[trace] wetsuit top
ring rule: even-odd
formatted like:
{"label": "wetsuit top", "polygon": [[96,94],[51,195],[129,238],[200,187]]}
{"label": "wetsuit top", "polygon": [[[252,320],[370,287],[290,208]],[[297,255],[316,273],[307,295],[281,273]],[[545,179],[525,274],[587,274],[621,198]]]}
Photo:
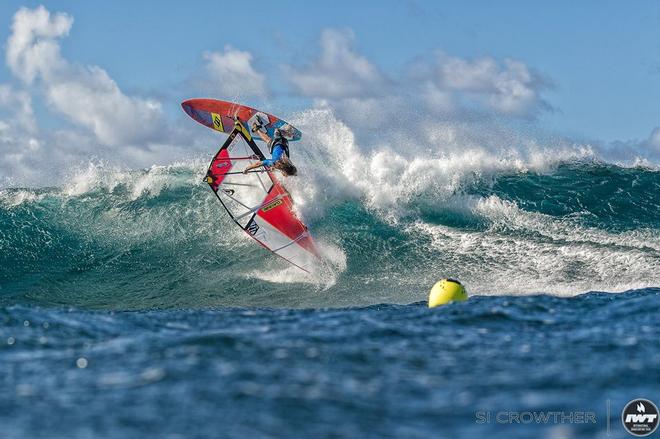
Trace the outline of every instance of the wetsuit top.
{"label": "wetsuit top", "polygon": [[272,153],[272,157],[269,159],[263,160],[263,165],[268,166],[270,167],[274,165],[274,163],[281,159],[285,152],[284,148],[279,144],[278,144],[273,147]]}

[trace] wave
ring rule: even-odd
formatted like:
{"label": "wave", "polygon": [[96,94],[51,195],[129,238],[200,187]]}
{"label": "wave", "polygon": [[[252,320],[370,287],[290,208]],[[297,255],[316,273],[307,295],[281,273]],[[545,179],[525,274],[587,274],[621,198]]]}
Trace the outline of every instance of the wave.
{"label": "wave", "polygon": [[302,220],[308,224],[328,263],[318,275],[307,276],[259,248],[230,221],[202,179],[211,154],[136,171],[100,161],[67,170],[64,182],[56,187],[13,187],[0,190],[0,303],[29,302],[120,309],[232,306],[358,306],[384,302],[407,303],[424,299],[428,289],[439,277],[459,277],[473,294],[524,294],[542,292],[568,296],[591,290],[619,291],[658,285],[660,274],[660,171],[648,164],[608,164],[592,147],[557,141],[545,143],[505,129],[474,131],[474,126],[436,123],[414,135],[398,129],[370,139],[361,139],[328,108],[319,108],[294,115],[291,121],[306,133],[306,139],[291,150],[300,175],[285,180]]}
{"label": "wave", "polygon": [[[352,161],[327,147],[325,158],[306,151],[294,156],[301,165],[301,176],[286,181],[301,213],[330,262],[328,270],[318,277],[306,276],[260,249],[232,224],[202,180],[206,158],[133,172],[95,162],[73,173],[66,184],[52,188],[16,188],[0,190],[0,299],[1,303],[30,302],[116,309],[234,306],[349,306],[387,302],[408,303],[424,299],[429,286],[439,278],[452,275],[464,281],[472,294],[524,294],[542,292],[568,296],[591,290],[619,291],[658,285],[660,274],[660,209],[657,196],[660,176],[656,170],[642,167],[623,168],[581,156],[546,162],[535,167],[517,160],[482,167],[480,158],[460,169],[437,162],[401,161],[393,151],[375,150]],[[373,163],[384,163],[385,173]]]}

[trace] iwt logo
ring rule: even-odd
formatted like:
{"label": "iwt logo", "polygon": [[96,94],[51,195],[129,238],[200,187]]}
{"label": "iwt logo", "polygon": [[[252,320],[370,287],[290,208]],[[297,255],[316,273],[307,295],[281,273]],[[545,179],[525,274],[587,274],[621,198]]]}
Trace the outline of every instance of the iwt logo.
{"label": "iwt logo", "polygon": [[632,435],[641,437],[652,434],[658,428],[658,409],[652,401],[645,399],[637,399],[629,402],[624,408],[622,414],[622,421],[625,429]]}

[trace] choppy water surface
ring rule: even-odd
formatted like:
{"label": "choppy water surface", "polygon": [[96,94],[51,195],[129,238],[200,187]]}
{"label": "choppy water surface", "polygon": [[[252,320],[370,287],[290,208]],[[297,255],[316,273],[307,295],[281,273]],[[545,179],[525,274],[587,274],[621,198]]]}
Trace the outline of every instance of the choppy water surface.
{"label": "choppy water surface", "polygon": [[[544,296],[506,297],[478,297],[441,309],[429,310],[422,304],[390,305],[337,309],[232,309],[177,311],[107,312],[27,306],[5,307],[0,314],[2,324],[0,417],[4,437],[494,437],[607,437],[607,400],[613,412],[610,437],[625,437],[619,417],[623,405],[636,396],[657,397],[660,383],[660,354],[657,328],[660,323],[660,289],[646,289],[620,294],[591,293],[571,298]],[[496,413],[525,411],[592,412],[597,423],[504,424],[496,421]],[[492,412],[492,423],[477,424],[477,412]]]}

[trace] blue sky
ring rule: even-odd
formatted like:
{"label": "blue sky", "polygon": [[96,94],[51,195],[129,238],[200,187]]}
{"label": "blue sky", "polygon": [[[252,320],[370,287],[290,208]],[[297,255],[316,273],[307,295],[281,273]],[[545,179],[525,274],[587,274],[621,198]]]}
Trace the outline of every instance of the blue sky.
{"label": "blue sky", "polygon": [[[281,114],[306,107],[319,98],[343,108],[354,104],[351,92],[364,98],[399,94],[420,77],[410,74],[424,69],[423,79],[437,82],[435,91],[450,98],[452,106],[482,107],[512,120],[521,119],[559,135],[595,141],[645,141],[660,124],[660,3],[649,1],[631,3],[608,1],[570,2],[414,1],[250,2],[168,1],[114,2],[91,0],[81,2],[59,1],[40,2],[4,0],[0,3],[0,35],[6,50],[15,14],[22,6],[34,10],[42,4],[51,15],[61,12],[73,20],[67,33],[53,37],[68,65],[100,67],[125,96],[158,101],[165,116],[179,115],[178,101],[203,94],[227,99],[228,87],[212,87],[226,71],[222,65],[229,57],[249,54],[249,70],[264,84],[233,93],[248,103],[267,105],[272,112]],[[118,144],[119,139],[105,139],[95,124],[61,106],[45,103],[45,96],[50,96],[46,76],[30,82],[7,63],[0,64],[0,83],[17,93],[21,90],[30,96],[35,115],[55,129],[60,124],[92,129],[99,143]],[[493,101],[505,97],[485,90],[512,76],[529,96],[506,107]],[[315,76],[337,80],[337,88],[352,83],[357,85],[325,94],[313,80]],[[446,71],[450,65],[481,76],[467,84]],[[403,112],[419,111],[412,100],[387,101]],[[134,143],[151,135],[140,133],[129,140]],[[412,91],[418,100],[424,98],[422,88]],[[341,53],[333,58],[333,47]]]}

